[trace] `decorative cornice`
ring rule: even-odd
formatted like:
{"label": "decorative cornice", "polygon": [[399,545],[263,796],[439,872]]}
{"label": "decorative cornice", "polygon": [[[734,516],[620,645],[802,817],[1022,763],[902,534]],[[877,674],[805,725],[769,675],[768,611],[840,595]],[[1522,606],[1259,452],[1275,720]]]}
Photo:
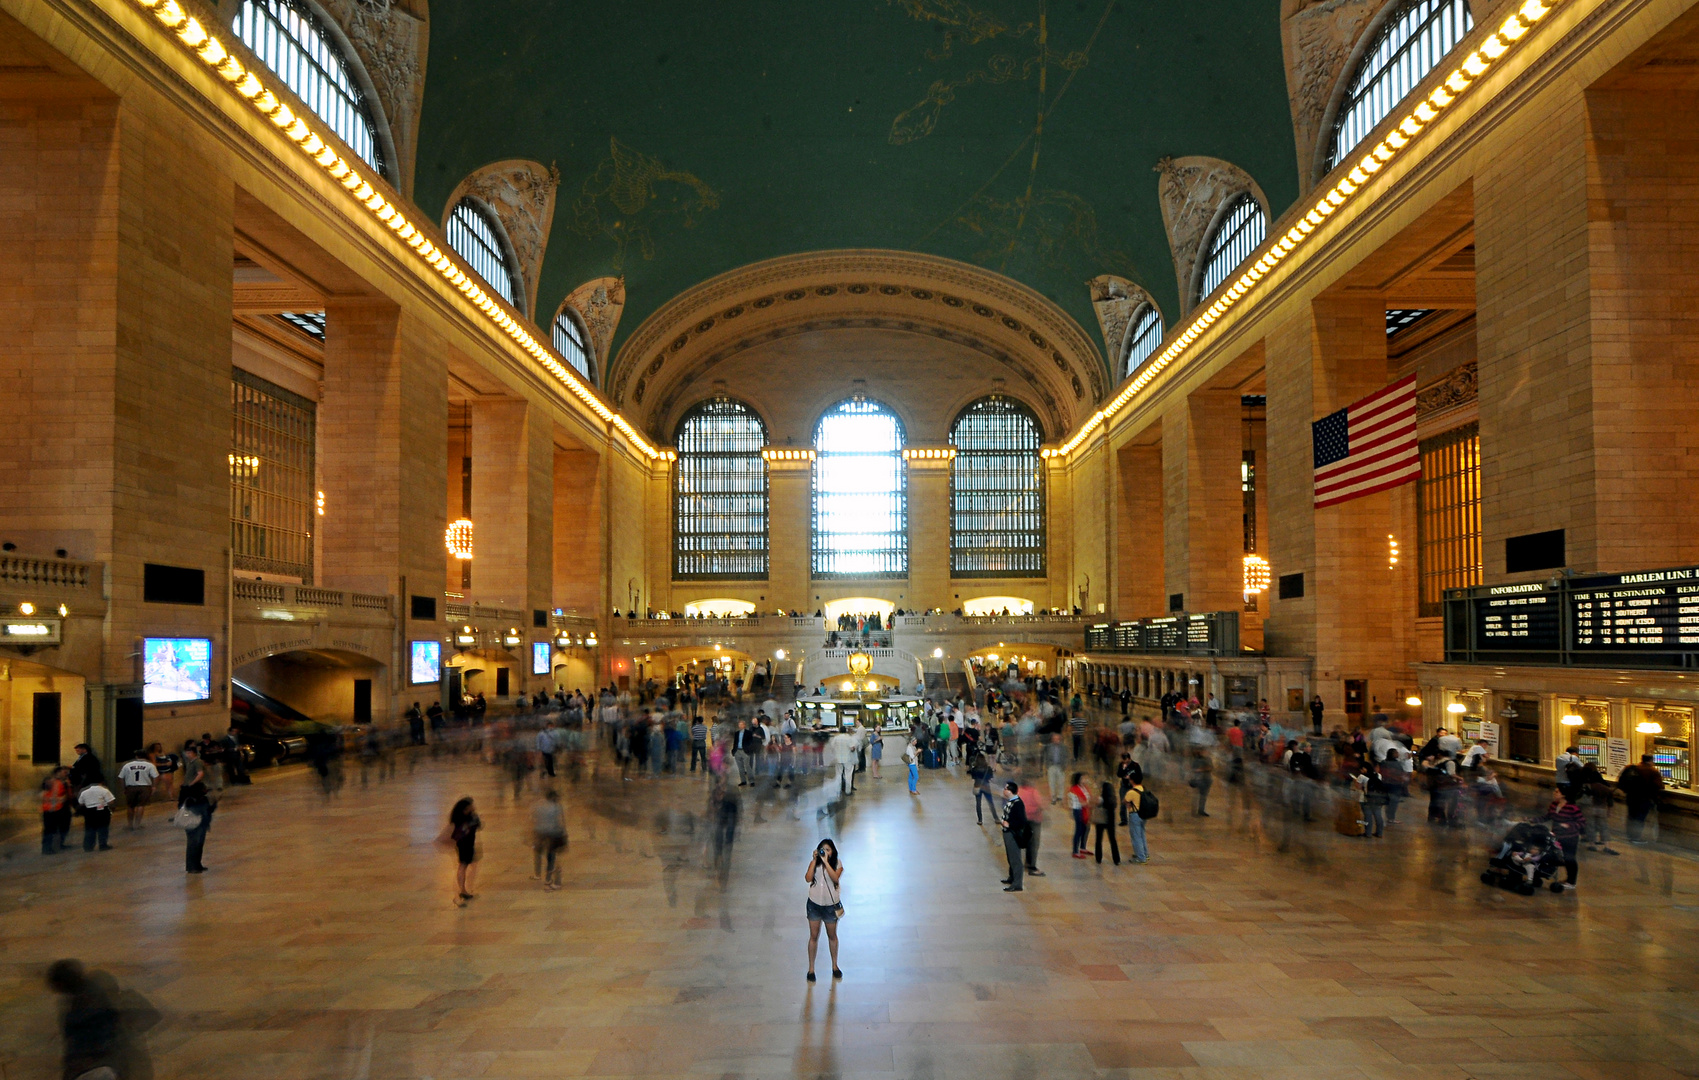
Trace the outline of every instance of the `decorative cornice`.
{"label": "decorative cornice", "polygon": [[622,346],[605,383],[616,402],[646,394],[663,367],[707,337],[723,337],[727,323],[748,315],[754,323],[769,324],[767,314],[805,301],[814,317],[851,308],[867,317],[892,317],[958,327],[1006,343],[1003,352],[1038,350],[1060,373],[1067,397],[1095,404],[1106,390],[1106,366],[1095,345],[1074,320],[1044,296],[1001,275],[952,260],[910,253],[871,249],[811,253],[769,260],[718,276],[674,298],[648,318]]}

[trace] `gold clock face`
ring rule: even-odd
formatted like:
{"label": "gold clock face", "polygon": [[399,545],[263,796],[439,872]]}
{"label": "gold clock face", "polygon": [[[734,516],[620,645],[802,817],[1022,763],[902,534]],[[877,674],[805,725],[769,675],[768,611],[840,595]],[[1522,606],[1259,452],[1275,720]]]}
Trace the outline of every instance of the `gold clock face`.
{"label": "gold clock face", "polygon": [[870,672],[872,667],[872,657],[864,652],[853,652],[847,657],[848,669],[852,675],[864,676]]}

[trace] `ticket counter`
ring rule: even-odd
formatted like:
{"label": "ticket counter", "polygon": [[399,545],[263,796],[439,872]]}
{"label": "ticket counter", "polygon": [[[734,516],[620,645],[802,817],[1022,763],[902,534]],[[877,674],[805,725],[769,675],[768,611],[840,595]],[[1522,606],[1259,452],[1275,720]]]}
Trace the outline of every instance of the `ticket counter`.
{"label": "ticket counter", "polygon": [[1662,775],[1667,788],[1682,791],[1693,791],[1692,765],[1693,713],[1692,708],[1634,704],[1632,716],[1639,754],[1651,754],[1654,765]]}

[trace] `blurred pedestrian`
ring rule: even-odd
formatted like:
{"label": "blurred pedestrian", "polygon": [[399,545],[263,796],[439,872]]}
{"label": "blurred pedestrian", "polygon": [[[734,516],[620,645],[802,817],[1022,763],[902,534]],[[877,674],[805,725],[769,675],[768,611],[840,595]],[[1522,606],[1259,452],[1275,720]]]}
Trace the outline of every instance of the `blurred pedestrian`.
{"label": "blurred pedestrian", "polygon": [[120,767],[118,777],[123,790],[127,813],[127,829],[134,830],[142,827],[142,820],[160,774],[156,766],[149,760],[145,751],[138,750],[130,760]]}
{"label": "blurred pedestrian", "polygon": [[876,727],[871,730],[868,739],[868,746],[871,772],[874,780],[881,780],[881,768],[883,741],[881,731]]}
{"label": "blurred pedestrian", "polygon": [[98,779],[81,789],[77,796],[77,805],[84,820],[83,849],[86,853],[98,849],[102,851],[110,850],[109,835],[112,814],[111,808],[117,797]]}
{"label": "blurred pedestrian", "polygon": [[1615,798],[1615,790],[1605,778],[1596,763],[1588,761],[1582,768],[1580,779],[1588,822],[1586,834],[1589,838],[1589,850],[1614,856],[1620,854],[1609,846],[1609,821]]}
{"label": "blurred pedestrian", "polygon": [[983,815],[981,801],[992,810],[994,821],[999,816],[991,787],[994,771],[983,752],[975,751],[972,757],[969,772],[974,784],[974,803],[977,823],[983,825]]}
{"label": "blurred pedestrian", "polygon": [[544,797],[533,808],[534,827],[533,834],[534,866],[532,880],[542,879],[544,890],[554,891],[561,888],[558,854],[567,846],[568,841],[563,808],[559,800],[559,793],[552,787],[546,787],[543,793]]}
{"label": "blurred pedestrian", "polygon": [[1123,800],[1127,810],[1127,819],[1131,841],[1132,862],[1143,863],[1150,861],[1146,840],[1146,822],[1159,814],[1159,802],[1154,794],[1146,790],[1141,779],[1129,788]]}
{"label": "blurred pedestrian", "polygon": [[1046,875],[1038,868],[1037,861],[1040,846],[1044,808],[1044,803],[1031,779],[1023,778],[1018,786],[1018,792],[1026,810],[1027,826],[1027,837],[1023,847],[1025,855],[1025,869],[1028,876],[1041,877]]}
{"label": "blurred pedestrian", "polygon": [[1005,853],[1009,867],[1009,874],[1003,881],[1005,892],[1022,891],[1023,851],[1030,834],[1030,824],[1027,819],[1025,804],[1021,797],[1016,782],[1007,782],[1004,789],[1004,805],[999,824],[1003,831]]}
{"label": "blurred pedestrian", "polygon": [[1546,817],[1550,824],[1552,833],[1562,850],[1566,879],[1562,886],[1565,891],[1572,891],[1577,887],[1578,875],[1578,849],[1586,828],[1586,815],[1577,802],[1578,793],[1576,784],[1570,784],[1559,789],[1559,794],[1548,809]]}
{"label": "blurred pedestrian", "polygon": [[1193,815],[1199,817],[1208,817],[1207,800],[1213,783],[1214,761],[1207,748],[1199,747],[1193,750],[1191,756],[1191,774],[1189,782],[1194,791],[1194,804]]}
{"label": "blurred pedestrian", "polygon": [[1627,813],[1627,832],[1630,844],[1645,845],[1644,831],[1646,820],[1664,789],[1664,782],[1661,772],[1654,766],[1652,754],[1644,754],[1638,764],[1625,767],[1617,777],[1617,785],[1624,795]]}
{"label": "blurred pedestrian", "polygon": [[477,895],[472,891],[475,887],[477,851],[477,835],[482,825],[472,798],[467,795],[458,800],[451,809],[447,825],[438,839],[439,844],[453,848],[456,855],[456,906],[463,906]]}
{"label": "blurred pedestrian", "polygon": [[44,779],[41,788],[42,838],[42,854],[49,855],[66,850],[72,815],[69,768],[57,767]]}
{"label": "blurred pedestrian", "polygon": [[78,1078],[119,1078],[115,1067],[120,1061],[119,1052],[122,1041],[121,1014],[106,989],[88,977],[80,961],[66,959],[54,962],[47,971],[46,981],[51,989],[61,996],[60,1027],[63,1041],[62,1076],[67,1080]]}
{"label": "blurred pedestrian", "polygon": [[1087,841],[1090,830],[1090,808],[1091,800],[1082,783],[1083,773],[1076,772],[1072,776],[1070,785],[1066,793],[1067,804],[1074,826],[1071,849],[1071,857],[1078,859],[1088,858]]}
{"label": "blurred pedestrian", "polygon": [[1101,864],[1102,860],[1104,836],[1108,837],[1114,865],[1120,865],[1116,818],[1117,809],[1120,803],[1113,785],[1105,780],[1101,785],[1099,796],[1093,803],[1090,811],[1091,821],[1095,831],[1095,862]]}
{"label": "blurred pedestrian", "polygon": [[917,795],[918,791],[919,761],[919,751],[917,742],[910,741],[905,748],[902,758],[906,766],[908,774],[908,790],[911,795]]}

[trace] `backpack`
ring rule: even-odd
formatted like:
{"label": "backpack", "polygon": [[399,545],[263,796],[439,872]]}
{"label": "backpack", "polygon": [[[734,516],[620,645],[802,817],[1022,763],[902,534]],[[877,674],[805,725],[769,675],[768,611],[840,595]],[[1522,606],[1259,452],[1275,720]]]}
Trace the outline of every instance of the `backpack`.
{"label": "backpack", "polygon": [[1158,816],[1160,812],[1160,804],[1156,795],[1148,790],[1143,790],[1137,809],[1137,816],[1146,820],[1152,819]]}

